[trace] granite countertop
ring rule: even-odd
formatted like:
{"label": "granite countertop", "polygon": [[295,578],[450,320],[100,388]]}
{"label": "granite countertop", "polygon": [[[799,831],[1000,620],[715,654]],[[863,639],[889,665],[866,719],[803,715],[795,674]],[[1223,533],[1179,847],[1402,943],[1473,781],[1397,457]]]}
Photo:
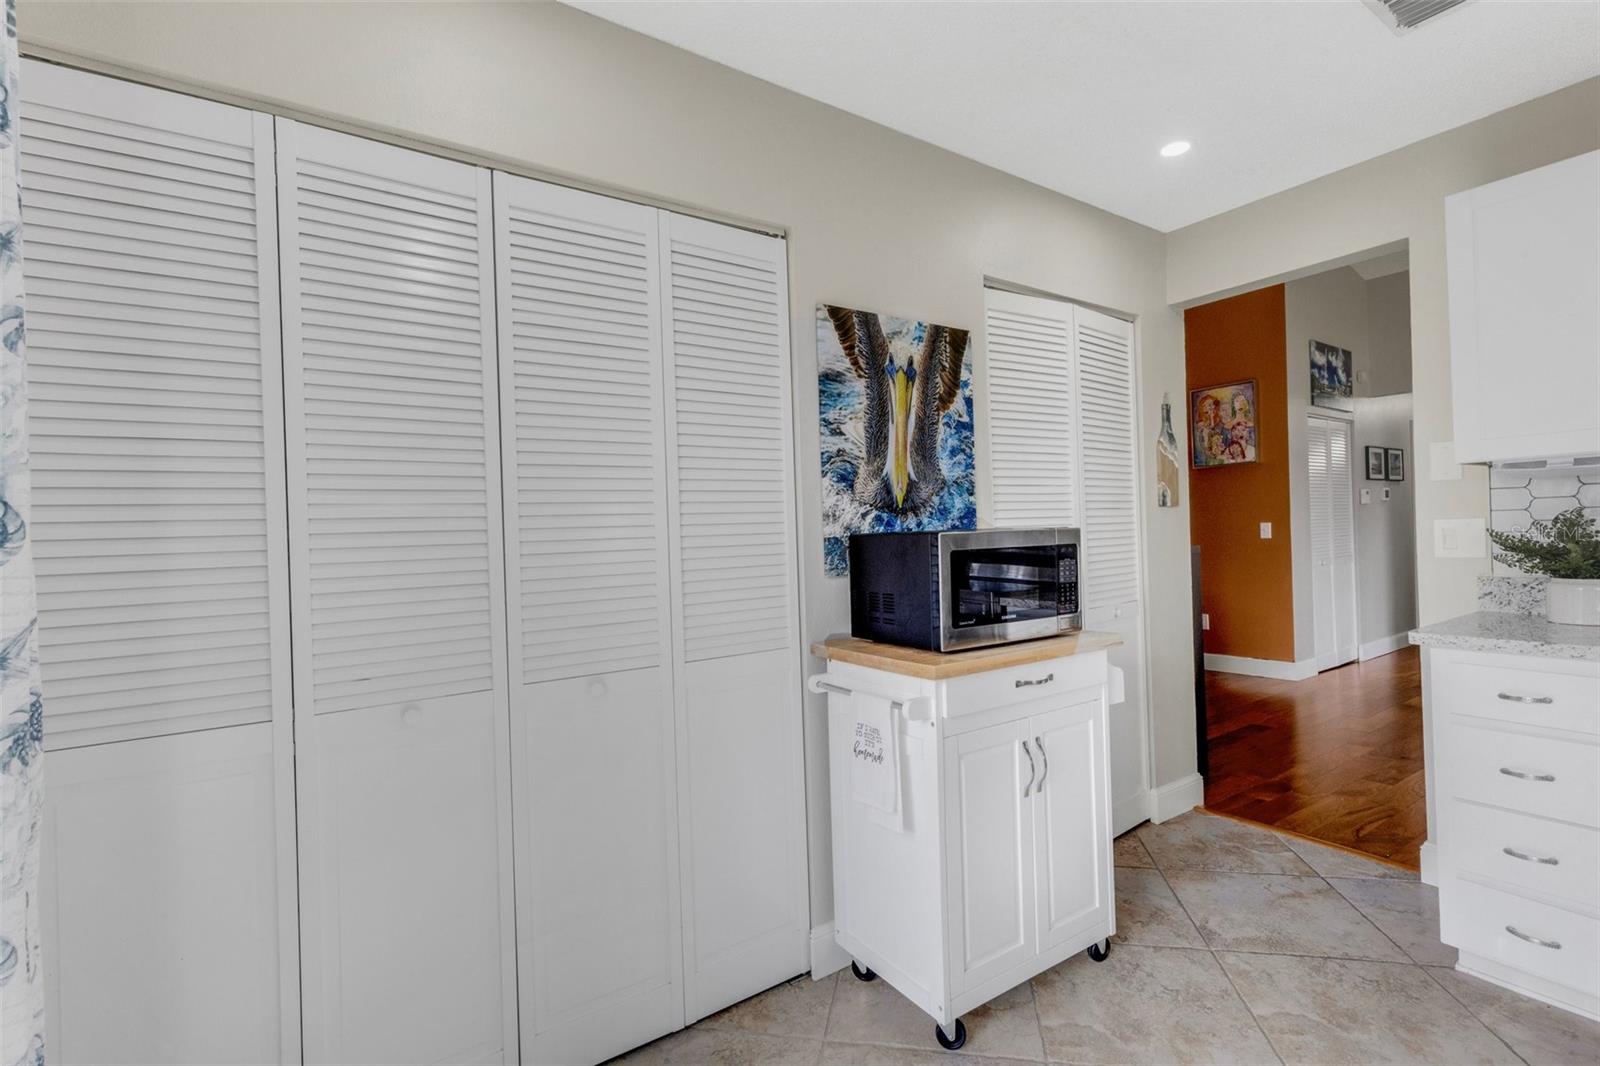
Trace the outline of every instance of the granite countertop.
{"label": "granite countertop", "polygon": [[1123,639],[1115,634],[1082,631],[1078,633],[945,653],[891,645],[843,635],[833,636],[811,646],[812,654],[831,660],[846,662],[918,678],[939,680],[1103,650],[1122,644]]}
{"label": "granite countertop", "polygon": [[1408,634],[1409,643],[1416,645],[1575,660],[1600,661],[1600,626],[1586,626],[1552,623],[1544,617],[1500,611],[1479,611],[1413,630]]}

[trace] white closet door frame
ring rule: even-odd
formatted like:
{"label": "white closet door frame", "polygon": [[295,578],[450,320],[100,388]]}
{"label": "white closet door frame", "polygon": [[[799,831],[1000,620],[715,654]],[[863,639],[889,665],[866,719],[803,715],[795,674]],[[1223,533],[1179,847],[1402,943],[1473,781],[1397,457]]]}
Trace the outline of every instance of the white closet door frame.
{"label": "white closet door frame", "polygon": [[[170,128],[227,139],[224,129],[248,115],[254,151],[253,180],[256,213],[257,293],[269,625],[272,751],[278,917],[280,1053],[298,1061],[301,1044],[292,685],[290,669],[290,620],[282,382],[282,346],[277,309],[280,305],[273,119],[267,115],[26,58],[23,62],[22,138],[27,143],[26,114],[29,99],[45,100],[51,106],[131,124]],[[82,743],[97,743],[142,735],[111,732],[98,736],[84,732]]]}
{"label": "white closet door frame", "polygon": [[[1359,577],[1354,531],[1354,491],[1353,420],[1310,412],[1307,416],[1307,474],[1308,520],[1311,530],[1309,550],[1311,569],[1309,592],[1312,598],[1313,654],[1318,671],[1334,668],[1359,659],[1358,597]],[[1338,553],[1338,525],[1343,520],[1349,546],[1347,576],[1341,576],[1343,556]],[[1334,468],[1334,435],[1343,436],[1346,454],[1345,468],[1342,473]],[[1320,539],[1325,540],[1326,557],[1319,556],[1318,509],[1326,511],[1326,528]],[[1318,459],[1315,441],[1322,438],[1320,479],[1313,465]]]}
{"label": "white closet door frame", "polygon": [[[678,428],[675,414],[677,378],[673,334],[674,313],[672,249],[675,237],[688,237],[707,245],[770,261],[774,269],[781,319],[777,342],[781,371],[777,376],[783,461],[789,476],[778,485],[783,494],[790,635],[785,657],[789,674],[783,717],[788,766],[773,769],[787,774],[788,782],[773,782],[794,800],[787,847],[794,897],[794,932],[798,935],[795,974],[807,969],[810,925],[801,686],[800,612],[793,417],[791,336],[786,241],[683,215],[661,211],[660,240],[665,397],[669,414],[666,420],[671,574],[673,607],[674,679],[677,728],[685,1006],[690,1023],[756,991],[743,969],[761,972],[761,957],[727,959],[726,979],[714,988],[697,972],[698,946],[693,889],[695,881],[690,716],[686,671],[702,663],[689,663],[683,615],[684,594]],[[729,988],[745,988],[728,1000]],[[771,255],[775,239],[780,253]]]}
{"label": "white closet door frame", "polygon": [[[497,376],[491,171],[475,167],[481,288],[479,325],[483,351],[485,473],[493,686],[500,863],[499,918],[504,940],[501,952],[501,1014],[503,1047],[509,1061],[516,1058],[518,1047],[513,891],[507,666],[505,637],[503,524],[500,509],[500,437],[496,388]],[[310,539],[304,490],[289,495],[296,502],[288,508],[292,627],[305,637],[294,681],[297,797],[301,814],[317,810],[317,759],[315,681],[311,665]],[[418,165],[452,170],[466,165],[280,118],[276,120],[279,200],[300,200],[296,166],[301,138],[340,137],[381,174],[385,160],[401,152]],[[316,1061],[320,1049],[311,1047],[327,1023],[316,1014],[325,1000],[324,977],[319,967],[305,961],[321,954],[315,947],[304,953],[299,994],[303,1003],[314,1007],[305,1011],[303,1045],[307,1061]],[[284,402],[286,441],[302,445],[287,448],[288,485],[307,484],[306,413],[303,401],[290,394]],[[282,303],[284,381],[305,379],[300,300],[287,298],[288,283]],[[315,946],[325,922],[316,893],[300,893],[301,937]],[[315,841],[300,849],[301,884],[321,884],[319,846]],[[279,249],[300,248],[298,218],[279,217]],[[281,274],[293,285],[299,263],[284,257]]]}

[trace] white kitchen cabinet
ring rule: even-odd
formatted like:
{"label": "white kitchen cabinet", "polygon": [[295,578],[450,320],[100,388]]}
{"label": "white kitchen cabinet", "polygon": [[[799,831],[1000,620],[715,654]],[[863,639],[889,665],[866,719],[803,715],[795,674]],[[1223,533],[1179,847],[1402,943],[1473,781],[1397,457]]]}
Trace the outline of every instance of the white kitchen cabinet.
{"label": "white kitchen cabinet", "polygon": [[1456,968],[1591,1018],[1600,1018],[1600,728],[1600,663],[1424,646],[1423,657],[1435,823],[1430,827],[1436,857],[1441,939],[1460,950]]}
{"label": "white kitchen cabinet", "polygon": [[[940,1024],[940,1039],[958,1045],[964,1037],[958,1017],[1083,949],[1103,959],[1115,927],[1111,855],[1111,807],[1107,715],[1112,672],[1107,656],[1116,636],[1087,633],[940,656],[851,638],[832,638],[812,651],[829,660],[828,672],[810,679],[812,689],[829,692],[829,731],[835,898],[835,939],[857,962],[857,977],[883,978]],[[900,799],[898,812],[889,815],[852,797],[854,703],[860,699],[891,701],[898,745]]]}
{"label": "white kitchen cabinet", "polygon": [[151,1063],[240,1064],[299,1060],[299,1031],[295,953],[292,809],[280,810],[272,728],[265,722],[51,752],[44,786],[42,896],[48,1061],[69,1064]]}
{"label": "white kitchen cabinet", "polygon": [[1600,454],[1600,300],[1600,151],[1595,151],[1449,196],[1445,201],[1455,459],[1461,462],[1488,462]]}

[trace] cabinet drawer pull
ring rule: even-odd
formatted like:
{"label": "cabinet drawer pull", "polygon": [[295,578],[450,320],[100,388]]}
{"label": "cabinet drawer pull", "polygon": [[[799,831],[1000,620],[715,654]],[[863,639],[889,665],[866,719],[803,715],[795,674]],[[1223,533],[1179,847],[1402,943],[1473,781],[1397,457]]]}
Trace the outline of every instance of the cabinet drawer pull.
{"label": "cabinet drawer pull", "polygon": [[1029,781],[1025,787],[1022,795],[1025,799],[1030,793],[1036,773],[1036,765],[1026,739],[1021,742],[1023,752],[1027,755],[1030,768],[1030,777]]}
{"label": "cabinet drawer pull", "polygon": [[1545,865],[1554,866],[1559,865],[1559,859],[1554,857],[1536,856],[1507,846],[1502,848],[1502,852],[1506,855],[1519,860]]}
{"label": "cabinet drawer pull", "polygon": [[1506,932],[1523,941],[1554,950],[1560,950],[1562,946],[1559,941],[1548,940],[1519,931],[1515,926],[1507,924],[1505,928]]}
{"label": "cabinet drawer pull", "polygon": [[1038,679],[1017,679],[1014,684],[1016,688],[1030,687],[1049,683],[1054,680],[1053,672]]}
{"label": "cabinet drawer pull", "polygon": [[1545,696],[1532,696],[1510,693],[1502,691],[1497,694],[1500,700],[1525,704],[1531,704],[1548,705],[1554,702],[1553,697]]}
{"label": "cabinet drawer pull", "polygon": [[1039,794],[1043,791],[1048,775],[1048,758],[1046,750],[1041,737],[1035,736],[1035,743],[1038,748],[1042,762],[1042,771],[1038,782],[1038,786],[1035,790],[1035,794]]}
{"label": "cabinet drawer pull", "polygon": [[1501,767],[1498,772],[1503,775],[1519,779],[1540,782],[1554,782],[1556,779],[1554,775],[1549,773],[1520,771],[1507,767]]}

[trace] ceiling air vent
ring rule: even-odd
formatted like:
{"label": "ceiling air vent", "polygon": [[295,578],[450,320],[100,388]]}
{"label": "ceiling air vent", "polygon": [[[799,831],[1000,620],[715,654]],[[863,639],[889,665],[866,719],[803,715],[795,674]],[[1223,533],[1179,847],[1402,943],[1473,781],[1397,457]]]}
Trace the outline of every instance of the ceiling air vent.
{"label": "ceiling air vent", "polygon": [[1397,36],[1407,33],[1428,21],[1466,2],[1466,0],[1364,0],[1367,4]]}

